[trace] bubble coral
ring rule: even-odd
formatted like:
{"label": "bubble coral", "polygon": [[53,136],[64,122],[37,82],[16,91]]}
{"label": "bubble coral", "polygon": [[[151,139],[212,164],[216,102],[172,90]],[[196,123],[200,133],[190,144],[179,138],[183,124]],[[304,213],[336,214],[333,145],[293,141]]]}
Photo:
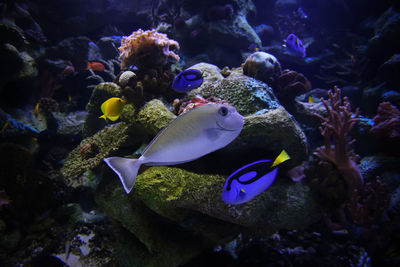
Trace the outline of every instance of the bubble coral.
{"label": "bubble coral", "polygon": [[279,62],[276,57],[270,54],[263,52],[255,52],[247,58],[243,67],[243,73],[248,76],[268,83],[271,82],[281,74],[281,67]]}
{"label": "bubble coral", "polygon": [[170,62],[179,61],[179,56],[169,49],[179,49],[179,43],[174,40],[168,39],[166,34],[158,33],[155,29],[144,31],[140,29],[131,34],[130,36],[123,36],[121,44],[119,48],[120,54],[119,58],[122,60],[121,67],[135,65],[140,69],[142,67],[154,67],[158,65],[164,65]]}

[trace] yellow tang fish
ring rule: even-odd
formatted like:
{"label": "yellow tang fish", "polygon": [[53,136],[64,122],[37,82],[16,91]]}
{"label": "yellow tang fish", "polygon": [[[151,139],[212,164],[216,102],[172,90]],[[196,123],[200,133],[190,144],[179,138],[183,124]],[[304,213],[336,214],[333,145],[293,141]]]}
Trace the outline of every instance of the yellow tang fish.
{"label": "yellow tang fish", "polygon": [[114,97],[109,99],[102,103],[101,108],[102,113],[103,111],[103,115],[98,118],[110,119],[112,121],[116,121],[119,117],[125,104],[126,104],[126,101],[122,99],[117,97]]}
{"label": "yellow tang fish", "polygon": [[271,166],[271,168],[280,164],[290,159],[290,157],[285,150],[282,150],[282,151],[275,160]]}

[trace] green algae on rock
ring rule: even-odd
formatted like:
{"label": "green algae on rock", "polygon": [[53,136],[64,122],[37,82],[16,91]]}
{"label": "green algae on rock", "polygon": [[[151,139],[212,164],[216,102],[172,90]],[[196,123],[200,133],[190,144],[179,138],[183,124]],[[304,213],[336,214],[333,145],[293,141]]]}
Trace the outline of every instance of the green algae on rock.
{"label": "green algae on rock", "polygon": [[168,125],[169,122],[177,117],[171,112],[168,109],[160,100],[154,99],[146,104],[139,112],[137,115],[136,122],[143,126],[146,131],[150,134],[155,135],[163,128]]}
{"label": "green algae on rock", "polygon": [[232,70],[229,76],[221,80],[218,84],[208,83],[188,93],[187,99],[191,99],[198,94],[205,98],[212,97],[210,96],[217,97],[235,106],[239,113],[245,116],[252,114],[260,110],[267,109],[274,109],[281,106],[273,93],[272,89],[265,83],[244,75],[241,68]]}
{"label": "green algae on rock", "polygon": [[[116,179],[112,182],[109,182],[105,185],[101,186],[96,195],[96,201],[108,215],[121,223],[123,227],[133,234],[135,237],[125,234],[123,238],[133,244],[125,244],[125,246],[139,248],[138,253],[129,257],[133,261],[137,263],[141,262],[140,266],[176,266],[184,263],[201,252],[202,248],[196,237],[174,224],[159,216],[146,207],[141,201],[126,194]],[[137,239],[142,244],[138,244]]]}
{"label": "green algae on rock", "polygon": [[[75,187],[87,184],[88,181],[82,181],[83,177],[82,174],[86,171],[95,169],[102,163],[104,158],[110,155],[122,147],[128,146],[133,139],[129,138],[130,135],[134,135],[131,128],[127,123],[121,122],[105,128],[91,137],[84,139],[79,146],[76,147],[68,156],[61,170],[62,175],[65,177],[68,185]],[[81,152],[84,146],[95,144],[98,148],[98,153],[92,157],[82,158]]]}
{"label": "green algae on rock", "polygon": [[299,164],[306,159],[308,152],[308,145],[306,136],[292,116],[282,107],[272,110],[265,110],[250,116],[245,116],[245,123],[242,132],[232,145],[230,150],[243,151],[242,153],[246,153],[246,151],[263,150],[265,154],[270,153],[277,156],[281,150],[285,149],[291,157],[291,160],[287,163],[293,167]]}

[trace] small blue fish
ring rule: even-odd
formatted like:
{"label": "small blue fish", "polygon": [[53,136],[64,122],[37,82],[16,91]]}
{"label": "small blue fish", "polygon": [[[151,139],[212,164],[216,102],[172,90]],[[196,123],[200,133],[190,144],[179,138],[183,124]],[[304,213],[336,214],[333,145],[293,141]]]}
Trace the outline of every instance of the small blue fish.
{"label": "small blue fish", "polygon": [[179,73],[175,78],[173,82],[172,87],[175,91],[180,92],[186,92],[194,89],[200,87],[203,82],[203,74],[201,71],[194,69],[189,69]]}
{"label": "small blue fish", "polygon": [[[241,204],[250,201],[263,192],[273,184],[278,172],[278,168],[273,168],[276,166],[290,158],[284,149],[271,165],[271,160],[260,160],[249,164],[242,167],[231,174],[225,183],[222,196],[222,200],[227,203],[232,205]],[[264,175],[258,174],[257,170],[263,170]]]}
{"label": "small blue fish", "polygon": [[284,42],[283,47],[286,47],[289,53],[294,56],[298,57],[302,57],[302,58],[306,57],[306,50],[303,44],[303,43],[295,34],[291,33],[292,34],[289,34]]}

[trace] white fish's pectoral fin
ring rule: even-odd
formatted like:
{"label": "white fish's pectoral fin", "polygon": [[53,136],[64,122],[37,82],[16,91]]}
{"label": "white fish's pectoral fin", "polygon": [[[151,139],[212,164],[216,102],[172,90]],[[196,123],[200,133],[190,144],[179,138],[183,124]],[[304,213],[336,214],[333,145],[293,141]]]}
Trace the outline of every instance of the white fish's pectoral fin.
{"label": "white fish's pectoral fin", "polygon": [[124,158],[120,157],[111,157],[109,158],[105,158],[104,160],[107,164],[119,177],[127,194],[129,194],[133,187],[135,183],[137,174],[140,166],[142,162],[137,159]]}
{"label": "white fish's pectoral fin", "polygon": [[214,141],[216,140],[220,137],[221,133],[221,129],[217,128],[208,128],[204,130],[207,137],[207,139],[212,140],[210,141]]}

